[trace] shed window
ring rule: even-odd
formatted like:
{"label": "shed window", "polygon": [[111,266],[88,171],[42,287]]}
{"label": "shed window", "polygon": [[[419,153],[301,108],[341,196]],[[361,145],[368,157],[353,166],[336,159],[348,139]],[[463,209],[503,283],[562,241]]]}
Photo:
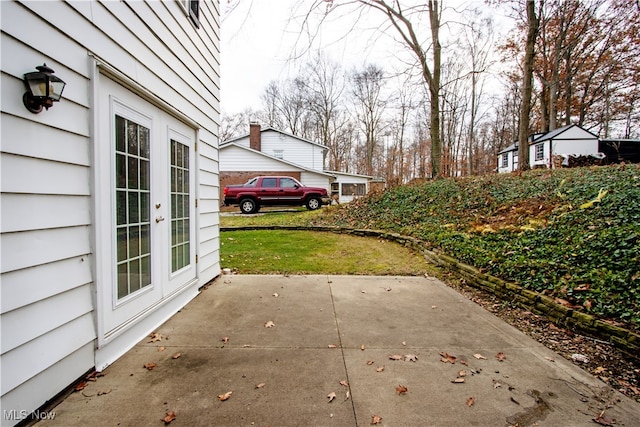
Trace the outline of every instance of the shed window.
{"label": "shed window", "polygon": [[535,145],[535,159],[536,161],[543,160],[544,156],[544,144],[542,143],[540,143]]}
{"label": "shed window", "polygon": [[366,194],[366,184],[362,183],[342,183],[342,196],[361,196]]}
{"label": "shed window", "polygon": [[509,156],[508,153],[504,153],[502,156],[502,166],[503,168],[508,167],[508,160]]}
{"label": "shed window", "polygon": [[273,156],[279,159],[284,159],[284,150],[280,149],[275,149],[277,150],[273,150]]}

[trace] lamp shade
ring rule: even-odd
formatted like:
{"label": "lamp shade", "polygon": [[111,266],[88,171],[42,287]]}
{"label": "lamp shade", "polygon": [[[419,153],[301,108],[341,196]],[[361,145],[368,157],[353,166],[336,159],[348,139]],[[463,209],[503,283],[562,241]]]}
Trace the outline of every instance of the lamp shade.
{"label": "lamp shade", "polygon": [[48,109],[55,102],[59,101],[66,84],[63,80],[58,77],[53,75],[54,71],[45,65],[35,67],[38,71],[24,74],[24,79],[27,86],[32,103],[38,103]]}

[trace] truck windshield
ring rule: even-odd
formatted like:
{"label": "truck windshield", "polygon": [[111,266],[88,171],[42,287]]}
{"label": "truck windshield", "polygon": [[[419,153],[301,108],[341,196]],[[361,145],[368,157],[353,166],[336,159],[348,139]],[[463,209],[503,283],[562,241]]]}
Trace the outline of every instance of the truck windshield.
{"label": "truck windshield", "polygon": [[251,187],[255,187],[258,180],[258,178],[256,177],[251,179],[244,184],[244,186]]}

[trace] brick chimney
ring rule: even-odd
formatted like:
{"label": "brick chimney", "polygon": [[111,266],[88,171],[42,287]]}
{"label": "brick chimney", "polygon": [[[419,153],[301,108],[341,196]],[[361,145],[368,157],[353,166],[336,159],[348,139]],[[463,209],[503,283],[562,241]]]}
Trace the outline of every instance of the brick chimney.
{"label": "brick chimney", "polygon": [[249,138],[250,148],[257,151],[261,151],[261,127],[259,123],[255,122],[250,122],[250,131]]}

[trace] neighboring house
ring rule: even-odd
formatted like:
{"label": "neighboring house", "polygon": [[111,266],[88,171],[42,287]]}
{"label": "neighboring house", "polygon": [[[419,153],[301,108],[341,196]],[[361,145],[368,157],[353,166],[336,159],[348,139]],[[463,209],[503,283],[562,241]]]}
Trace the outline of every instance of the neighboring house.
{"label": "neighboring house", "polygon": [[220,189],[227,185],[244,183],[255,176],[264,175],[280,175],[291,176],[297,179],[304,185],[326,188],[329,193],[336,197],[338,203],[345,203],[365,194],[375,188],[383,188],[383,183],[368,176],[324,170],[324,161],[328,150],[326,146],[287,133],[270,127],[263,128],[257,123],[251,123],[249,135],[244,136],[225,141],[220,146]]}
{"label": "neighboring house", "polygon": [[[189,0],[161,1],[90,1],[0,1],[2,58],[1,65],[1,218],[1,391],[2,425],[13,425],[90,371],[104,369],[196,296],[200,287],[219,275],[219,200],[218,157],[219,102],[219,3]],[[66,85],[60,101],[36,115],[23,105],[24,75],[45,62]]]}
{"label": "neighboring house", "polygon": [[329,191],[331,182],[335,178],[332,174],[319,170],[306,167],[281,159],[246,146],[237,142],[228,142],[220,146],[220,191],[226,186],[234,184],[241,184],[256,176],[267,175],[291,176],[305,185],[325,188]]}
{"label": "neighboring house", "polygon": [[[599,151],[598,137],[592,133],[575,124],[573,124],[545,133],[539,134],[535,134],[529,137],[529,164],[531,168],[542,167],[553,168],[553,156],[582,155],[596,155]],[[498,156],[498,172],[507,172],[516,170],[518,166],[517,149],[517,142],[501,151]]]}

